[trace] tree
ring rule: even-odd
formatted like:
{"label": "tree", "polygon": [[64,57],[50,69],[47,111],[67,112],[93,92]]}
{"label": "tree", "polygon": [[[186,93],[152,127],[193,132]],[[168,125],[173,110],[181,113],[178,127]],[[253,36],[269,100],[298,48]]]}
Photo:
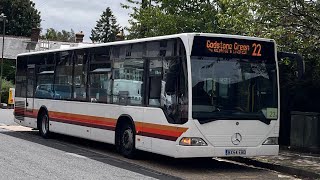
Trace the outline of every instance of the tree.
{"label": "tree", "polygon": [[119,32],[120,31],[120,27],[117,23],[116,17],[113,14],[110,8],[108,7],[102,14],[100,19],[98,20],[96,25],[94,29],[91,30],[91,35],[90,39],[94,42],[112,42],[116,40],[116,36]]}
{"label": "tree", "polygon": [[15,70],[16,62],[11,60],[5,60],[3,64],[3,79],[5,79],[12,82],[13,84],[15,81]]}
{"label": "tree", "polygon": [[70,32],[69,31],[63,30],[61,32],[54,29],[52,28],[48,28],[50,29],[47,29],[45,34],[40,37],[43,39],[54,41],[71,42],[75,42],[75,34],[72,28]]}
{"label": "tree", "polygon": [[[4,13],[7,17],[6,30],[6,34],[8,35],[19,36],[31,36],[31,32],[32,28],[35,28],[40,27],[41,18],[40,17],[40,12],[36,9],[35,8],[35,4],[30,0],[0,0],[0,13]],[[4,31],[3,30],[1,25],[0,28],[0,32]]]}
{"label": "tree", "polygon": [[[303,55],[309,65],[311,65],[311,71],[307,71],[314,81],[319,81],[320,77],[320,54],[316,52],[320,52],[320,1],[306,1],[288,0],[286,1],[272,1],[269,3],[264,2],[260,2],[260,6],[266,7],[265,11],[260,12],[260,24],[273,31],[269,32],[270,36],[271,37],[277,40],[280,45],[281,50],[294,52],[298,52]],[[272,7],[272,11],[267,8]],[[320,83],[316,84],[320,87]]]}
{"label": "tree", "polygon": [[164,35],[187,32],[216,32],[218,27],[217,11],[215,2],[207,0],[197,0],[199,1],[189,0],[180,1],[178,0],[154,0],[150,1],[147,5],[142,3],[141,1],[127,0],[129,4],[122,4],[123,8],[130,8],[134,11],[130,15],[131,19],[129,22],[132,27],[126,28],[130,33],[128,37],[129,39]]}
{"label": "tree", "polygon": [[[307,1],[287,0],[285,1],[272,1],[268,3],[264,2],[260,2],[260,6],[264,6],[266,10],[259,12],[261,25],[273,30],[269,33],[272,38],[276,39],[280,50],[292,52],[297,52],[304,57],[306,64],[306,70],[305,79],[302,81],[297,81],[291,72],[295,69],[296,63],[280,63],[281,72],[281,88],[287,90],[291,94],[290,99],[292,99],[291,108],[295,110],[306,111],[319,111],[318,107],[320,106],[320,97],[318,94],[320,90],[320,54],[317,52],[320,52],[320,1]],[[272,11],[268,9],[268,8],[272,7]]]}

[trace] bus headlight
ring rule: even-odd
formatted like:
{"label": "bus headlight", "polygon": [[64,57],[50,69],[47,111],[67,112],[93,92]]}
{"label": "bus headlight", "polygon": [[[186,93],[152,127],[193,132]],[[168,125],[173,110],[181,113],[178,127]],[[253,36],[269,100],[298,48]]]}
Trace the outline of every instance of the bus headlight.
{"label": "bus headlight", "polygon": [[207,144],[202,138],[196,137],[184,137],[180,140],[179,145],[186,146],[207,146]]}
{"label": "bus headlight", "polygon": [[263,143],[263,145],[278,145],[278,137],[270,137],[266,139]]}

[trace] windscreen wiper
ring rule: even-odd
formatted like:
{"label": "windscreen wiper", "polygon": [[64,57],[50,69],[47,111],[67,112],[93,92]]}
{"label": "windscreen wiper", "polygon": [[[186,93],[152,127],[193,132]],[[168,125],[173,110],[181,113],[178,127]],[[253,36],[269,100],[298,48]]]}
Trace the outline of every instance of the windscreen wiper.
{"label": "windscreen wiper", "polygon": [[198,120],[200,124],[204,124],[215,121],[218,121],[219,119],[212,118],[210,119],[202,119],[204,120],[198,119]]}

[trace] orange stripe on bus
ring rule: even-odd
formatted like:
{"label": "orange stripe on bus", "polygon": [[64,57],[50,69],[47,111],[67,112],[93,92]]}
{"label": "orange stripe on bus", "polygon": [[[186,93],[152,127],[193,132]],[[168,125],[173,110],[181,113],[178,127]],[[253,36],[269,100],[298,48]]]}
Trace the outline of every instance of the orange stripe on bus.
{"label": "orange stripe on bus", "polygon": [[151,128],[161,130],[174,131],[178,132],[182,132],[182,133],[187,131],[188,129],[189,128],[181,127],[172,126],[164,125],[157,124],[147,123],[139,122],[135,122],[136,127],[143,128]]}
{"label": "orange stripe on bus", "polygon": [[24,113],[25,115],[30,117],[37,118],[38,112],[39,111],[33,110],[29,111],[24,111]]}
{"label": "orange stripe on bus", "polygon": [[138,122],[135,122],[137,134],[140,135],[144,135],[156,137],[161,136],[166,137],[161,139],[166,139],[175,140],[188,130],[188,128],[171,126],[155,124]]}
{"label": "orange stripe on bus", "polygon": [[[65,123],[74,124],[91,127],[102,128],[108,129],[114,131],[117,123],[117,119],[101,117],[76,114],[49,111],[49,118],[53,121],[61,122]],[[149,123],[139,122],[135,122],[136,133],[139,135],[175,141],[179,137],[189,128],[164,125]],[[25,116],[37,118],[38,110],[34,110],[32,111],[25,111]]]}
{"label": "orange stripe on bus", "polygon": [[143,131],[144,132],[158,134],[166,135],[171,136],[177,137],[182,136],[180,135],[184,132],[174,131],[170,131],[161,129],[151,128],[145,128],[144,126]]}
{"label": "orange stripe on bus", "polygon": [[82,123],[98,125],[102,126],[115,127],[116,125],[117,120],[116,119],[100,117],[83,115],[66,113],[54,112],[49,112],[49,117],[53,119],[59,119],[72,122],[78,122]]}

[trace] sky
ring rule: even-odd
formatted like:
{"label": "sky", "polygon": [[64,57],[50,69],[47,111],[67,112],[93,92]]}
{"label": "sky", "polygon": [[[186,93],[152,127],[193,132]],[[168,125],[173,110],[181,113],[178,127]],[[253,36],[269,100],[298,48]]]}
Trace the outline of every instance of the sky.
{"label": "sky", "polygon": [[102,13],[109,6],[116,17],[119,24],[123,27],[128,26],[129,14],[130,11],[125,9],[121,8],[120,3],[126,3],[126,0],[32,0],[35,4],[37,10],[41,11],[41,20],[42,18],[41,27],[44,33],[48,28],[53,28],[60,31],[65,30],[70,31],[72,28],[76,33],[82,31],[85,33],[84,42],[91,42],[90,38],[91,30],[95,27],[97,19],[98,21]]}

